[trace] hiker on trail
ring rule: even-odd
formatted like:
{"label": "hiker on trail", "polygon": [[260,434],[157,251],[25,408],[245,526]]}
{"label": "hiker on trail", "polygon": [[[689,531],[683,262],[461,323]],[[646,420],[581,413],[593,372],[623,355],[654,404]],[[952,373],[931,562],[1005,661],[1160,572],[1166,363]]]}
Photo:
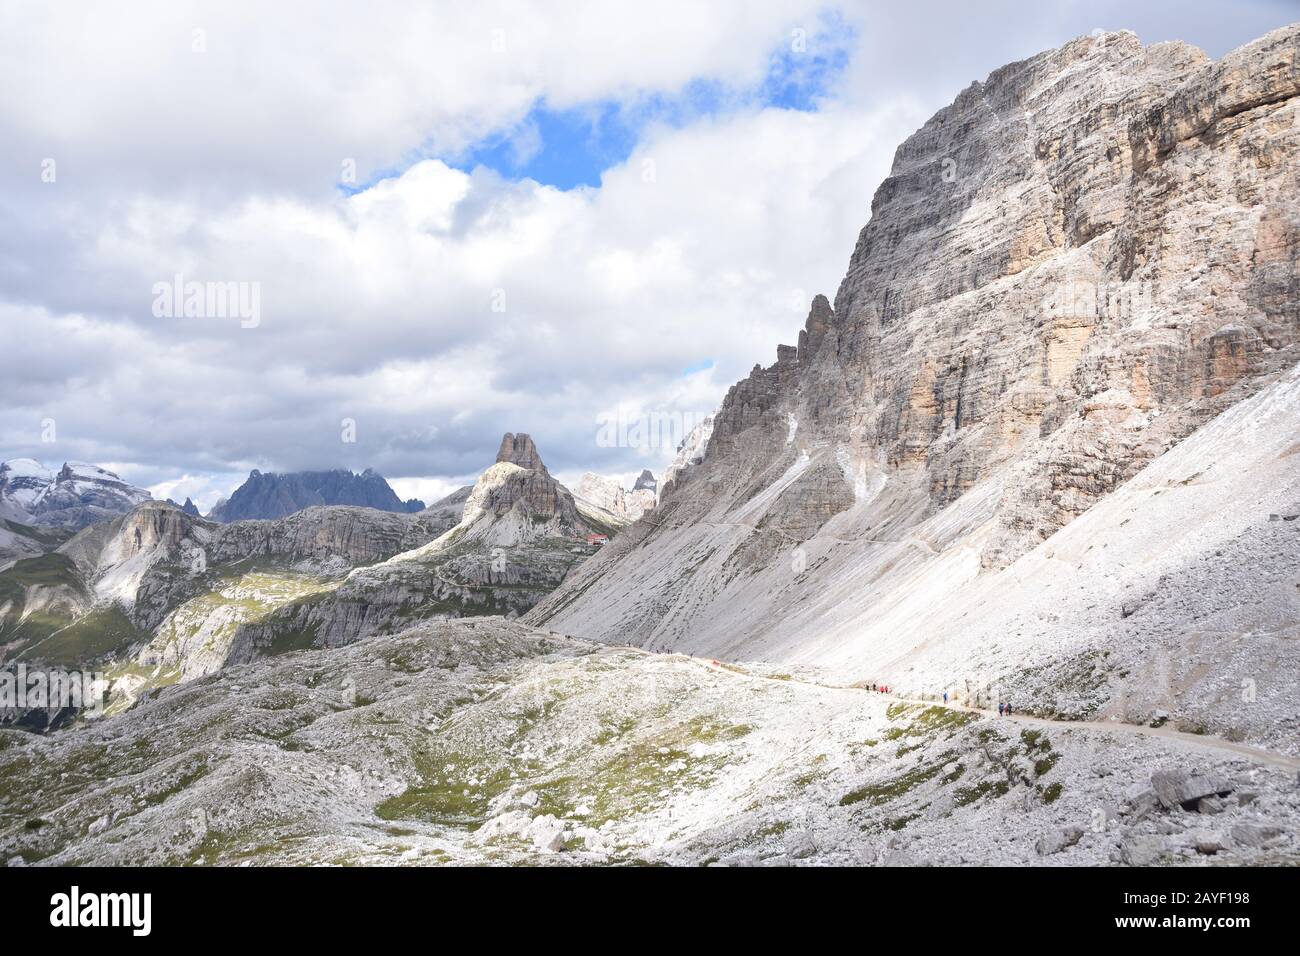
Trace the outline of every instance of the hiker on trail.
{"label": "hiker on trail", "polygon": [[1000,717],[1003,716],[1004,710],[1004,705],[1001,701],[998,704],[998,713]]}
{"label": "hiker on trail", "polygon": [[948,703],[949,696],[947,691],[946,690],[943,694],[943,701],[945,705]]}
{"label": "hiker on trail", "polygon": [[1005,706],[1006,714],[1007,716],[1011,716],[1012,712],[1012,707],[1008,701]]}

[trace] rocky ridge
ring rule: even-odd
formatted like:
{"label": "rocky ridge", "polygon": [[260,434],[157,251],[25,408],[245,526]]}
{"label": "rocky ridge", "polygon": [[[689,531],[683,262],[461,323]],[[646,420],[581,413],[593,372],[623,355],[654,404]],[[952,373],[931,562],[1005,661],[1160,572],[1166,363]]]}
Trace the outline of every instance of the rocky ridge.
{"label": "rocky ridge", "polygon": [[248,521],[225,525],[199,518],[164,502],[146,502],[127,515],[89,527],[40,556],[22,559],[0,572],[0,665],[18,662],[69,668],[106,667],[119,705],[128,703],[144,690],[211,672],[223,666],[238,627],[281,606],[335,586],[357,565],[377,562],[439,536],[455,519],[451,514],[393,514],[362,507],[312,507],[275,521]]}
{"label": "rocky ridge", "polygon": [[308,507],[324,505],[347,505],[367,507],[389,512],[410,513],[424,510],[425,504],[417,499],[402,502],[384,478],[368,468],[358,475],[346,470],[286,473],[263,473],[254,469],[247,480],[226,499],[216,505],[208,517],[212,520],[231,522],[240,520],[281,518]]}

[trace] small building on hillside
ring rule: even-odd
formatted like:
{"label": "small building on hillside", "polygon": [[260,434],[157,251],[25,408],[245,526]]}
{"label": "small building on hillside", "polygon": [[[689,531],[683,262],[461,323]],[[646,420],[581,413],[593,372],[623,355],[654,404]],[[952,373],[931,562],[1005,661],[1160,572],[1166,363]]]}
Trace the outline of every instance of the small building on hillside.
{"label": "small building on hillside", "polygon": [[589,545],[595,545],[602,546],[609,543],[609,536],[601,533],[591,533],[587,535],[586,540]]}

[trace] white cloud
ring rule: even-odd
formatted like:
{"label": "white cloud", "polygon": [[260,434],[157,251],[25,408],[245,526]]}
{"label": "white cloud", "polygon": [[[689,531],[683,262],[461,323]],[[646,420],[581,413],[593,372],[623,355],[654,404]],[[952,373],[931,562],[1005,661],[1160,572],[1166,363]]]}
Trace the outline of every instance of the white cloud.
{"label": "white cloud", "polygon": [[0,118],[10,171],[34,169],[42,157],[61,159],[66,182],[89,177],[102,185],[237,191],[253,186],[315,192],[337,180],[344,159],[355,158],[361,180],[427,146],[443,153],[463,148],[489,132],[514,126],[539,97],[560,108],[606,97],[628,98],[677,90],[700,75],[745,85],[761,78],[770,49],[787,35],[790,23],[813,22],[819,4],[808,0],[737,0],[534,4],[475,0],[351,3],[184,2],[180,0],[142,0],[126,8],[87,0],[54,4],[37,1],[0,7],[0,86],[7,90]]}
{"label": "white cloud", "polygon": [[[523,152],[539,147],[525,116],[539,99],[556,108],[611,101],[629,110],[702,77],[736,90],[759,82],[795,23],[815,29],[820,3],[704,4],[197,4],[10,4],[0,9],[0,168],[8,184],[0,200],[0,322],[7,358],[0,384],[0,455],[124,462],[125,476],[209,505],[252,468],[375,467],[404,495],[433,500],[487,465],[501,431],[530,431],[557,473],[658,471],[672,450],[601,449],[594,440],[602,411],[706,413],[754,362],[771,363],[777,342],[793,342],[813,293],[833,294],[897,144],[955,92],[989,68],[1091,28],[1094,13],[1008,7],[993,28],[981,7],[850,8],[857,41],[845,79],[814,113],[736,105],[676,126],[648,126],[626,161],[606,171],[600,187],[566,191],[418,157],[451,153],[490,133],[510,135]],[[151,287],[180,273],[189,279],[259,283],[262,319],[254,330],[229,319],[154,319]],[[351,198],[334,189],[348,157],[366,183],[381,169],[399,169]],[[1262,2],[1235,16],[1233,29],[1263,32],[1272,8]],[[1215,22],[1215,14],[1177,6],[1160,22]],[[58,447],[39,445],[40,421],[57,419]],[[57,158],[57,183],[39,181],[41,158]],[[342,441],[342,419],[356,421],[357,442]],[[193,52],[194,29],[202,29],[207,52]],[[505,29],[505,51],[492,51],[495,29]]]}
{"label": "white cloud", "polygon": [[[620,404],[705,413],[754,361],[772,362],[776,341],[793,341],[811,295],[832,293],[897,138],[917,121],[915,111],[808,114],[769,108],[680,129],[658,129],[596,189],[558,190],[528,181],[513,184],[485,171],[468,174],[428,159],[354,197],[253,199],[210,216],[199,202],[146,198],[125,201],[75,253],[116,290],[117,319],[47,318],[46,325],[112,331],[113,360],[85,382],[69,367],[66,386],[43,403],[78,424],[64,432],[82,457],[94,457],[113,433],[125,448],[150,447],[185,468],[373,466],[397,478],[469,473],[487,463],[468,459],[506,429],[533,431],[547,455],[563,467],[641,466],[644,455],[596,448],[597,415]],[[262,318],[255,330],[226,319],[156,319],[149,310],[152,285],[177,273],[196,280],[248,280],[261,284]],[[357,421],[356,445],[340,442],[340,421]],[[653,183],[640,176],[643,158],[657,163]],[[683,370],[710,359],[711,369],[683,377]],[[492,311],[494,289],[504,294],[505,312]]]}

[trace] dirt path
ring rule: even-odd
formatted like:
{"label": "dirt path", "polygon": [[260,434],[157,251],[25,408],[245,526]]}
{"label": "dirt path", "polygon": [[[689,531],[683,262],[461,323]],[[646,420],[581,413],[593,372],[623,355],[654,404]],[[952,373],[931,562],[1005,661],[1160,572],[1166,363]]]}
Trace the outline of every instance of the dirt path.
{"label": "dirt path", "polygon": [[[797,684],[820,689],[866,694],[886,700],[924,706],[935,706],[982,715],[995,720],[1004,720],[1019,724],[1057,728],[1065,731],[1080,729],[1111,733],[1131,734],[1166,739],[1194,748],[1238,756],[1260,763],[1300,771],[1300,759],[1265,749],[1206,735],[1191,734],[1166,727],[1153,727],[1115,721],[1067,721],[1016,714],[1002,718],[994,711],[957,704],[880,694],[858,686],[825,684],[791,677],[779,678],[750,673],[732,664],[678,654],[672,654],[712,671],[743,680],[760,681],[782,685]],[[647,654],[655,653],[638,648],[629,648]]]}

